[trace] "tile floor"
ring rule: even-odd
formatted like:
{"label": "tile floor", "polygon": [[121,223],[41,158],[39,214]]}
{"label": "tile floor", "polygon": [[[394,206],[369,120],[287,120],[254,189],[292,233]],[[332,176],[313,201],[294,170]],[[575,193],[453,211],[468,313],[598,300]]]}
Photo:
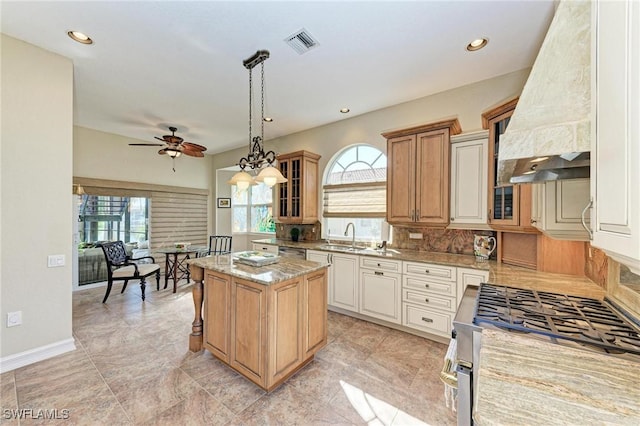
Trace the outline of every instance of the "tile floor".
{"label": "tile floor", "polygon": [[168,289],[157,292],[154,285],[147,289],[147,302],[141,302],[139,286],[130,285],[125,294],[119,294],[120,284],[116,285],[106,305],[101,304],[104,288],[76,291],[73,296],[73,329],[77,350],[28,366],[1,374],[1,425],[24,425],[47,423],[37,419],[20,420],[7,419],[7,409],[57,410],[59,418],[68,410],[69,419],[49,422],[61,424],[115,425],[134,424],[174,425],[259,424],[305,425],[309,424],[438,425],[455,424],[455,414],[445,407],[442,385],[438,377],[446,347],[442,344],[339,314],[329,312],[329,344],[316,355],[315,360],[269,395],[218,361],[208,352],[192,353],[188,351],[188,338],[193,318],[192,286],[182,283],[175,295]]}

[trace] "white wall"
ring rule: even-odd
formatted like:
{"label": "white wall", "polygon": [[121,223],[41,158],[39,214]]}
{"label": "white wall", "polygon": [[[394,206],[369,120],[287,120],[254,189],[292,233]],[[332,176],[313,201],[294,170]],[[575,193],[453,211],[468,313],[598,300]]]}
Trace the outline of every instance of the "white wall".
{"label": "white wall", "polygon": [[210,174],[210,155],[203,158],[196,158],[183,155],[175,160],[175,173],[172,169],[172,159],[167,155],[160,155],[156,152],[162,147],[129,146],[128,143],[155,143],[154,135],[149,134],[149,140],[140,140],[77,126],[75,126],[73,140],[73,176],[82,177],[186,187],[204,189],[208,189],[212,180]]}
{"label": "white wall", "polygon": [[[382,132],[433,122],[443,118],[458,117],[464,133],[482,129],[481,113],[509,98],[519,95],[531,69],[526,69],[472,84],[357,116],[349,118],[330,124],[283,137],[266,141],[264,150],[273,150],[280,154],[304,149],[321,155],[319,162],[320,171],[324,173],[328,163],[336,153],[345,147],[357,143],[366,143],[377,147],[386,153],[386,140],[381,136]],[[247,146],[213,156],[213,171],[234,165],[239,159],[247,154]],[[322,206],[320,190],[318,206]],[[264,133],[268,138],[268,125]]]}
{"label": "white wall", "polygon": [[[73,348],[72,331],[72,221],[73,65],[68,59],[7,36],[1,34],[2,92],[0,163],[1,206],[0,229],[0,290],[1,370],[7,370],[22,355],[47,357]],[[47,268],[47,255],[64,254],[66,261],[65,267]],[[7,312],[22,311],[22,325],[6,328]]]}

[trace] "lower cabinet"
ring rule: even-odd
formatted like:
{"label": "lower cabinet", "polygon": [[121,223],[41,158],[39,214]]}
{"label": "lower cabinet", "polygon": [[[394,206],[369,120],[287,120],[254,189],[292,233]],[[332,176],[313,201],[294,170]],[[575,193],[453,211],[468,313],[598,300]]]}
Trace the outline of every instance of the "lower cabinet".
{"label": "lower cabinet", "polygon": [[205,288],[203,312],[205,318],[203,334],[203,346],[217,357],[229,364],[229,352],[230,338],[229,340],[230,322],[231,292],[231,280],[229,276],[209,271],[207,271],[205,278]]}
{"label": "lower cabinet", "polygon": [[307,275],[302,297],[303,307],[303,326],[305,327],[303,331],[303,352],[305,359],[313,355],[327,343],[327,326],[327,275],[323,270],[317,273]]}
{"label": "lower cabinet", "polygon": [[468,285],[477,286],[484,282],[484,283],[488,282],[489,278],[489,271],[485,270],[472,269],[468,268],[457,268],[457,298],[458,304],[461,300],[465,290]]}
{"label": "lower cabinet", "polygon": [[457,307],[457,268],[448,266],[414,262],[404,262],[402,280],[403,302],[403,310],[402,325],[421,331],[449,338],[452,330],[452,320]]}
{"label": "lower cabinet", "polygon": [[401,324],[402,294],[402,290],[401,285],[402,281],[400,273],[388,271],[401,271],[401,261],[391,261],[379,260],[366,257],[362,257],[360,265],[360,288],[359,313],[394,323]]}
{"label": "lower cabinet", "polygon": [[328,274],[328,305],[355,312],[358,312],[359,288],[359,260],[360,256],[355,255],[341,254],[321,251],[307,250],[307,260],[315,261],[321,263],[329,263]]}

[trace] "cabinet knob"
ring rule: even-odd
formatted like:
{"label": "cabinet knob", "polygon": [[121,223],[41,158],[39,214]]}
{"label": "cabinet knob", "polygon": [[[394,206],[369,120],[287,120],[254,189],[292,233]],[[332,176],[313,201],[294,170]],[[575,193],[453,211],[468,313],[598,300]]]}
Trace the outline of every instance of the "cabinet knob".
{"label": "cabinet knob", "polygon": [[426,269],[425,272],[427,274],[431,273],[430,272],[430,270]]}
{"label": "cabinet knob", "polygon": [[425,288],[429,288],[429,284],[425,284]]}
{"label": "cabinet knob", "polygon": [[427,298],[425,298],[425,302],[428,303],[429,303],[429,299]]}
{"label": "cabinet knob", "polygon": [[451,221],[453,222],[455,220],[454,217],[451,217],[450,220]]}
{"label": "cabinet knob", "polygon": [[420,318],[422,319],[422,321],[429,323],[433,323],[433,319],[432,319],[425,317]]}
{"label": "cabinet knob", "polygon": [[381,264],[379,263],[376,264],[378,265],[376,266],[381,267]]}
{"label": "cabinet knob", "polygon": [[533,219],[531,219],[530,223],[533,224],[537,223],[537,221]]}

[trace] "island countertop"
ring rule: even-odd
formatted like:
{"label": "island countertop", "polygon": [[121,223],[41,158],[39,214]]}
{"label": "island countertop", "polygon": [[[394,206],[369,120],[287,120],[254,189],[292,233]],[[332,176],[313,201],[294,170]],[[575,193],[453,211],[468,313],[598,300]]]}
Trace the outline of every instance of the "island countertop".
{"label": "island countertop", "polygon": [[201,268],[215,271],[263,285],[272,285],[278,283],[319,270],[327,266],[326,264],[294,258],[281,257],[277,263],[259,267],[250,266],[245,264],[234,262],[231,255],[218,255],[191,259],[187,260],[187,263]]}
{"label": "island countertop", "polygon": [[479,425],[511,425],[594,424],[640,424],[640,387],[637,382],[640,372],[640,362],[552,343],[542,340],[496,330],[484,329],[482,335],[478,386],[474,408],[474,420]]}

